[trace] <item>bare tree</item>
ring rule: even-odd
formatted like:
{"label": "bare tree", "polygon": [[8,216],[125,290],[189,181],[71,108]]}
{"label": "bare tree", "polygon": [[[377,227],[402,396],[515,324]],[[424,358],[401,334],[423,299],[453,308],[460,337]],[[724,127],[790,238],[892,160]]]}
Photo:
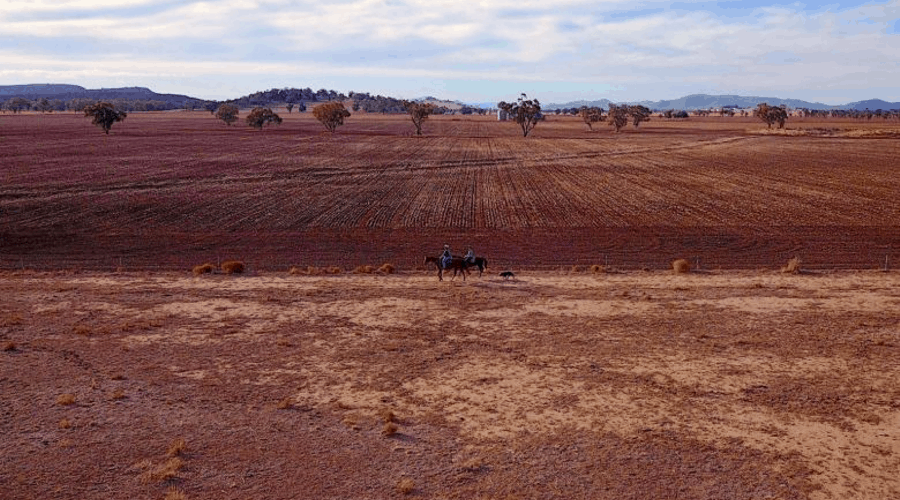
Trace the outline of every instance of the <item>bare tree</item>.
{"label": "bare tree", "polygon": [[592,123],[602,121],[605,119],[602,108],[596,107],[589,107],[583,106],[579,111],[580,115],[591,131],[592,131]]}
{"label": "bare tree", "polygon": [[279,125],[283,122],[283,119],[277,114],[273,112],[270,108],[256,107],[247,115],[246,120],[247,125],[261,130],[266,125],[272,123]]}
{"label": "bare tree", "polygon": [[223,104],[216,110],[215,117],[225,122],[229,127],[233,123],[238,120],[239,111],[239,107],[229,104]]}
{"label": "bare tree", "polygon": [[343,102],[332,101],[316,106],[313,110],[313,114],[317,120],[323,124],[329,132],[334,133],[337,127],[343,125],[344,118],[349,117],[350,113],[344,106]]}
{"label": "bare tree", "polygon": [[499,108],[507,112],[511,118],[517,122],[523,131],[523,137],[526,137],[533,130],[537,123],[543,119],[540,103],[537,99],[528,99],[526,94],[522,93],[516,103],[508,103],[501,101],[498,105]]}
{"label": "bare tree", "polygon": [[92,123],[102,128],[107,135],[111,127],[115,122],[122,121],[126,118],[127,112],[116,110],[114,106],[107,102],[99,102],[95,104],[85,107],[84,112],[84,117],[92,117]]}
{"label": "bare tree", "polygon": [[423,122],[435,111],[436,107],[434,104],[411,101],[403,101],[404,106],[409,114],[416,129],[416,134],[421,135]]}

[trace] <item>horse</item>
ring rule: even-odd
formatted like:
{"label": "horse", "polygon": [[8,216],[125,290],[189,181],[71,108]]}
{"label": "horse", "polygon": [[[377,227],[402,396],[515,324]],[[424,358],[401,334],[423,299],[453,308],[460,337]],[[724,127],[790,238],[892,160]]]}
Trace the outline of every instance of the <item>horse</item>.
{"label": "horse", "polygon": [[[458,273],[461,273],[465,282],[468,264],[463,258],[453,256],[448,265],[447,269],[453,269],[454,273],[451,281],[455,278]],[[443,280],[442,276],[444,268],[441,265],[441,258],[430,256],[426,256],[423,264],[434,263],[438,270],[439,281]]]}
{"label": "horse", "polygon": [[483,257],[474,257],[474,263],[467,263],[468,265],[477,267],[479,270],[479,277],[481,277],[483,273],[487,266],[487,260]]}

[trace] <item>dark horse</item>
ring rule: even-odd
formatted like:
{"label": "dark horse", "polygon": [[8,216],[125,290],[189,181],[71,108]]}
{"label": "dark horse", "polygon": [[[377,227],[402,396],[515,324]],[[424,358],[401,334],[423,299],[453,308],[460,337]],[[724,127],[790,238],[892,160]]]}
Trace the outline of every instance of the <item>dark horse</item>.
{"label": "dark horse", "polygon": [[[485,258],[476,256],[474,264],[467,261],[461,257],[453,256],[447,268],[454,271],[453,277],[451,281],[455,278],[457,274],[462,274],[464,281],[465,281],[469,266],[474,266],[479,268],[479,275],[480,277],[487,266],[487,262]],[[444,270],[441,265],[441,259],[438,257],[433,257],[429,256],[425,258],[424,264],[434,263],[438,270],[439,281],[443,280],[442,275]]]}
{"label": "dark horse", "polygon": [[[448,271],[451,268],[454,272],[453,277],[451,280],[455,278],[458,273],[462,274],[465,281],[468,264],[462,257],[452,257],[447,267]],[[441,259],[437,257],[427,256],[424,262],[427,266],[428,263],[434,263],[438,270],[439,281],[443,281],[443,277],[442,277],[444,268],[441,265]]]}

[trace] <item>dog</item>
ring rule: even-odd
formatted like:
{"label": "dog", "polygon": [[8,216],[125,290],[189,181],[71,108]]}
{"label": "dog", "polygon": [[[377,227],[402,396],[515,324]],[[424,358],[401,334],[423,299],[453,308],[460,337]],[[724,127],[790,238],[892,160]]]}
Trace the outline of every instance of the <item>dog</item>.
{"label": "dog", "polygon": [[510,279],[515,277],[514,273],[510,271],[505,271],[498,274],[506,280]]}

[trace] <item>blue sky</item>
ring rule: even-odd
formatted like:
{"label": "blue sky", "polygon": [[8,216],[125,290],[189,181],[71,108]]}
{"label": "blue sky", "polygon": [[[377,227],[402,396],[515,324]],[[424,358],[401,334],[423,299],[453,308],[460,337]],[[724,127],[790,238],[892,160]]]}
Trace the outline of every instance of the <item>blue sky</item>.
{"label": "blue sky", "polygon": [[511,100],[523,91],[545,102],[608,98],[614,101],[671,99],[694,93],[758,95],[838,104],[876,97],[900,102],[900,0],[773,3],[760,1],[683,2],[599,0],[499,0],[495,1],[399,0],[345,0],[341,1],[251,0],[3,0],[0,4],[0,85],[35,83],[71,83],[93,88],[143,85],[158,92],[186,94],[206,99],[226,99],[269,88],[306,87],[368,92],[407,98],[429,95],[472,102]]}

